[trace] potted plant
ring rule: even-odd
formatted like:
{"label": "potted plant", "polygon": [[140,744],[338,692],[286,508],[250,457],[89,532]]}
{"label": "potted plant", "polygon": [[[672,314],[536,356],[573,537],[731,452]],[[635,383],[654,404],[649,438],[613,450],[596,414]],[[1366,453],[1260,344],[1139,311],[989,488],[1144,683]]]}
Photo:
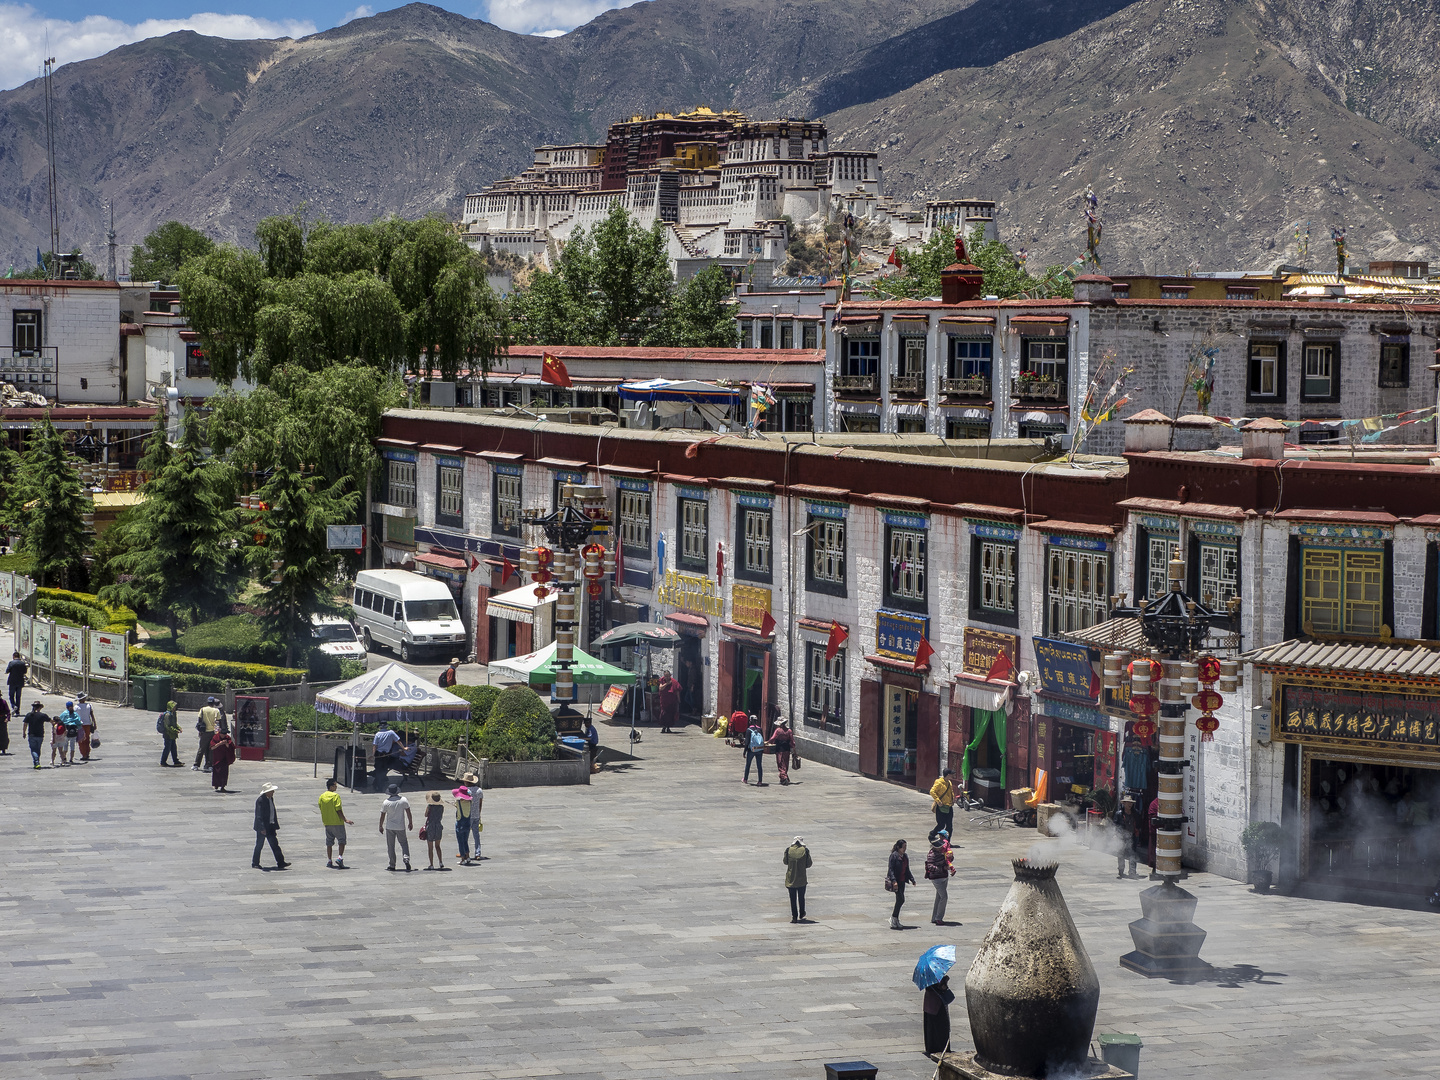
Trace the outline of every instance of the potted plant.
{"label": "potted plant", "polygon": [[1247,856],[1248,877],[1257,892],[1267,892],[1273,883],[1272,863],[1281,851],[1284,836],[1280,825],[1274,822],[1251,822],[1242,832],[1241,842]]}

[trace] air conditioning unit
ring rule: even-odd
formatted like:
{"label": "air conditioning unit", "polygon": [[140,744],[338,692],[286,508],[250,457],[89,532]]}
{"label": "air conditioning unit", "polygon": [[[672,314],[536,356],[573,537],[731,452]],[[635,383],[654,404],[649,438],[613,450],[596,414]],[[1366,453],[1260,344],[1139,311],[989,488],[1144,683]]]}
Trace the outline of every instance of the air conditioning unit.
{"label": "air conditioning unit", "polygon": [[443,381],[427,380],[420,383],[420,405],[436,408],[456,408],[456,384],[452,381]]}

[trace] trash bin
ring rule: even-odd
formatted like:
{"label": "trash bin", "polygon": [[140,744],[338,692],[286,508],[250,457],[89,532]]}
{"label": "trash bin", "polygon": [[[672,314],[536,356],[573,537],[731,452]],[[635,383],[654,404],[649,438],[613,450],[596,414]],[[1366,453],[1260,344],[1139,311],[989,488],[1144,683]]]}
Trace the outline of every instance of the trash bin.
{"label": "trash bin", "polygon": [[[353,789],[364,786],[367,780],[366,763],[364,748],[346,747],[336,747],[333,777],[337,783]],[[354,770],[352,783],[352,761]]]}
{"label": "trash bin", "polygon": [[131,707],[140,710],[145,710],[147,706],[146,687],[143,677],[138,677],[130,683]]}
{"label": "trash bin", "polygon": [[1102,1060],[1123,1070],[1138,1078],[1139,1074],[1140,1052],[1144,1044],[1137,1034],[1102,1034],[1098,1036]]}
{"label": "trash bin", "polygon": [[171,675],[160,673],[150,673],[144,676],[146,691],[146,706],[149,711],[157,713],[164,711],[172,695],[173,681]]}

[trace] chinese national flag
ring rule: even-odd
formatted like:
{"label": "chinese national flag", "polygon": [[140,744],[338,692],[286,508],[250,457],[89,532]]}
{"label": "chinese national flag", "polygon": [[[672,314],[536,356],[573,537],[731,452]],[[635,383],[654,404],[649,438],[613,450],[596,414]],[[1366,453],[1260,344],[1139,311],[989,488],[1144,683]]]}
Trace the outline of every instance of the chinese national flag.
{"label": "chinese national flag", "polygon": [[515,568],[508,558],[502,554],[502,578],[501,585],[503,586],[515,573]]}
{"label": "chinese national flag", "polygon": [[934,649],[922,635],[917,647],[912,669],[918,671],[922,666],[927,666],[930,659],[934,654]]}
{"label": "chinese national flag", "polygon": [[838,622],[832,620],[832,624],[827,642],[825,658],[827,662],[834,659],[840,648],[848,638],[848,631],[842,628]]}
{"label": "chinese national flag", "polygon": [[760,630],[761,636],[768,636],[772,634],[776,626],[776,622],[770,612],[766,611],[762,615]]}
{"label": "chinese national flag", "polygon": [[541,382],[569,388],[572,384],[566,368],[562,361],[557,357],[547,352],[543,357],[541,377]]}
{"label": "chinese national flag", "polygon": [[987,672],[986,680],[1005,680],[1014,670],[1014,665],[1004,652],[999,653]]}

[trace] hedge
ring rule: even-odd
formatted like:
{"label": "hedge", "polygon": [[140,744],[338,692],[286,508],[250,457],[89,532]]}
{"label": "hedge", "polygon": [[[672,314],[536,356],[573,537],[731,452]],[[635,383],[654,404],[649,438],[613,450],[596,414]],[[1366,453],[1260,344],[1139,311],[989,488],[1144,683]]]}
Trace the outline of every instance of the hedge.
{"label": "hedge", "polygon": [[130,633],[134,631],[138,620],[135,611],[123,606],[110,606],[94,594],[51,588],[36,589],[37,611],[60,620],[77,622],[92,629],[115,633]]}
{"label": "hedge", "polygon": [[[287,722],[293,722],[297,733],[316,731],[317,711],[313,705],[290,705],[271,708],[270,716],[270,731],[273,736],[283,735]],[[467,722],[463,720],[430,721],[419,726],[421,733],[421,741],[426,746],[452,751],[457,750],[462,736],[466,732]],[[321,732],[334,732],[349,728],[334,714],[319,713],[318,726]],[[371,736],[378,730],[378,723],[360,724],[359,730],[362,735]],[[475,737],[475,724],[470,724],[470,732],[472,745]],[[396,724],[397,730],[403,730],[404,724]]]}
{"label": "hedge", "polygon": [[552,760],[556,755],[557,734],[552,714],[543,699],[527,686],[511,686],[500,692],[484,725],[472,743],[472,750],[477,756],[496,761]]}
{"label": "hedge", "polygon": [[197,676],[216,681],[218,685],[204,689],[221,689],[220,684],[227,680],[233,685],[258,686],[280,685],[300,682],[307,674],[305,669],[276,667],[258,664],[247,664],[182,656],[134,647],[130,652],[130,667],[137,672],[165,672],[177,676]]}
{"label": "hedge", "polygon": [[266,639],[255,619],[244,615],[231,615],[195,625],[181,632],[177,642],[180,652],[188,657],[251,664],[276,665],[283,663],[285,646]]}

